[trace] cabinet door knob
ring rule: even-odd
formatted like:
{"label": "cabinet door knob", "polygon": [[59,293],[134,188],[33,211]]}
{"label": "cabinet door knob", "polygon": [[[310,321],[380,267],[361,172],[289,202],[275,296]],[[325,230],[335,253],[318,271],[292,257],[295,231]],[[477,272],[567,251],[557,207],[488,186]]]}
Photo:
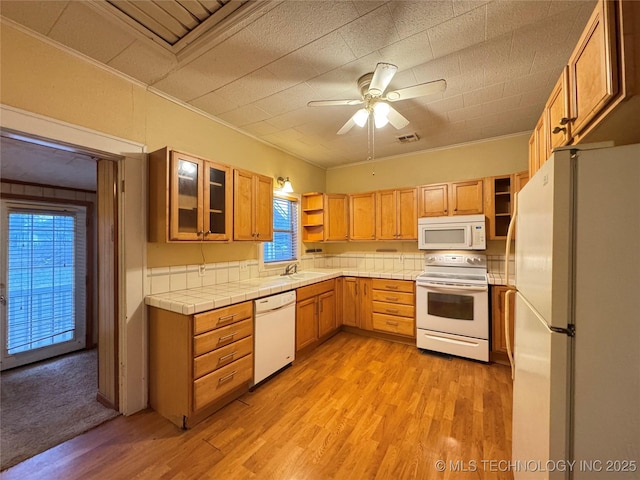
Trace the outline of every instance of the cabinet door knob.
{"label": "cabinet door knob", "polygon": [[566,127],[562,127],[556,126],[552,131],[553,134],[557,134],[564,131],[565,133],[566,131]]}
{"label": "cabinet door knob", "polygon": [[570,122],[572,122],[576,120],[576,118],[572,118],[562,117],[559,122],[561,126],[562,125],[565,125]]}

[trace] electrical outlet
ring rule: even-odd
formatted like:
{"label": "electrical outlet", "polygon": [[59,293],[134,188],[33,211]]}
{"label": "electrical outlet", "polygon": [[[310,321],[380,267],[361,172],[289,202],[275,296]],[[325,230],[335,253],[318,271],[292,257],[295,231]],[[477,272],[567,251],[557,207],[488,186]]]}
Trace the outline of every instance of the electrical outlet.
{"label": "electrical outlet", "polygon": [[203,265],[199,265],[199,269],[198,272],[201,277],[205,275],[205,273],[206,269],[205,264],[201,264]]}
{"label": "electrical outlet", "polygon": [[246,271],[248,268],[248,261],[240,261],[239,264],[239,270],[242,271]]}

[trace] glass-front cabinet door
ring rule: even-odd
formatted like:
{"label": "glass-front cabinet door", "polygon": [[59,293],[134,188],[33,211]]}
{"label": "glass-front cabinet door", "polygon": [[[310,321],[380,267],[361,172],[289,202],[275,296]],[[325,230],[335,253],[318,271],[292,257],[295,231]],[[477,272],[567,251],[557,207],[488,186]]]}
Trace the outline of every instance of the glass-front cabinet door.
{"label": "glass-front cabinet door", "polygon": [[232,180],[230,167],[173,151],[171,154],[170,217],[169,227],[171,240],[222,241],[229,240],[231,231],[232,191],[231,186]]}
{"label": "glass-front cabinet door", "polygon": [[230,167],[204,161],[204,182],[203,191],[204,195],[203,204],[203,220],[204,240],[229,240],[231,229],[231,208],[232,200],[231,177],[231,171]]}
{"label": "glass-front cabinet door", "polygon": [[172,179],[171,184],[170,240],[202,240],[204,231],[203,226],[202,204],[203,194],[203,160],[187,156],[176,152],[172,152],[171,159],[171,171]]}

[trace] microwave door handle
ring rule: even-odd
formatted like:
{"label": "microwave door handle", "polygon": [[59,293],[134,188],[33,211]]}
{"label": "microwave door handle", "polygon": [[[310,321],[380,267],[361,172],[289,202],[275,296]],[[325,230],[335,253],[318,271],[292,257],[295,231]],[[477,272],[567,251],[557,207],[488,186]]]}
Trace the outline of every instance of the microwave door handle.
{"label": "microwave door handle", "polygon": [[468,247],[472,247],[473,238],[472,237],[472,229],[470,225],[467,225],[465,228],[467,232],[467,245]]}

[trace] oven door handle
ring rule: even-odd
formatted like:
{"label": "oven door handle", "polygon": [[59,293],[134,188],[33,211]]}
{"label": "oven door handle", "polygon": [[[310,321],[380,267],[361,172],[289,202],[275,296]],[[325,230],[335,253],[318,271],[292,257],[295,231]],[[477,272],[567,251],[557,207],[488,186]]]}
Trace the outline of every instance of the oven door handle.
{"label": "oven door handle", "polygon": [[438,284],[430,283],[417,283],[417,286],[431,289],[436,290],[450,291],[457,292],[463,291],[468,292],[484,292],[488,291],[488,286],[466,286],[462,285],[450,286],[446,286]]}

